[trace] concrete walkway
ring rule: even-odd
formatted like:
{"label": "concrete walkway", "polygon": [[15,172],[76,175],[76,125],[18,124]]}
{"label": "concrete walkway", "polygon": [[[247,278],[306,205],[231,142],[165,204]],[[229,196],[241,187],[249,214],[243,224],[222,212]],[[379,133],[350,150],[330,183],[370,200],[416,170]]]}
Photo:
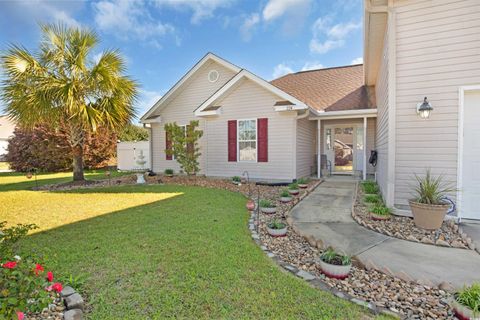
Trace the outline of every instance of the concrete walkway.
{"label": "concrete walkway", "polygon": [[475,281],[480,281],[480,256],[477,252],[470,250],[440,247],[412,242],[394,238],[366,229],[355,222],[351,216],[351,212],[355,187],[355,181],[348,179],[331,178],[321,184],[308,196],[293,209],[291,213],[293,224],[303,236],[312,236],[318,241],[322,241],[324,247],[331,246],[356,257],[362,263],[403,278],[408,278],[428,284],[438,285],[444,281],[456,287],[461,287],[465,284],[469,284]]}

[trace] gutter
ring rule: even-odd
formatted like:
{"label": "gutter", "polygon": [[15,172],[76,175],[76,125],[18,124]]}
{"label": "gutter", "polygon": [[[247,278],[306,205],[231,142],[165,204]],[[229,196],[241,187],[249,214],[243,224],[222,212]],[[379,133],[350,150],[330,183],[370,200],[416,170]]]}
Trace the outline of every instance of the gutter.
{"label": "gutter", "polygon": [[314,116],[310,117],[309,120],[326,119],[334,117],[341,118],[341,117],[350,118],[366,116],[367,117],[376,117],[377,113],[377,109],[376,108],[374,109],[362,109],[354,110],[338,111],[324,112],[326,111],[320,112],[316,111]]}

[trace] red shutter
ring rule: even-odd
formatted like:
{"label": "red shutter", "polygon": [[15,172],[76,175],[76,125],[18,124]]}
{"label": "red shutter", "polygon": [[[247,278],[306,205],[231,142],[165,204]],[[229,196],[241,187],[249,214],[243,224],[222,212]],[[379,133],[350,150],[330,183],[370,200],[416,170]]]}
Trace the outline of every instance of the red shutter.
{"label": "red shutter", "polygon": [[228,161],[231,162],[236,162],[237,160],[237,121],[235,120],[229,120],[228,123]]}
{"label": "red shutter", "polygon": [[[165,132],[166,146],[166,150],[171,150],[172,146],[172,143],[170,139],[170,133],[166,131]],[[167,154],[166,152],[166,160],[172,160],[172,154]]]}
{"label": "red shutter", "polygon": [[259,118],[257,121],[257,126],[258,152],[258,162],[268,162],[268,118]]}

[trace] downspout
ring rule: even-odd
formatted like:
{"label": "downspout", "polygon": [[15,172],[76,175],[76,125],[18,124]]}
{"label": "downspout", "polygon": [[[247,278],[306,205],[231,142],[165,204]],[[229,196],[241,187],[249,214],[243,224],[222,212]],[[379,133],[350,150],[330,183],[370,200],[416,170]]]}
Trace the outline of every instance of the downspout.
{"label": "downspout", "polygon": [[150,165],[150,169],[153,173],[153,149],[152,128],[150,124],[143,123],[143,128],[148,130],[149,136],[149,151]]}

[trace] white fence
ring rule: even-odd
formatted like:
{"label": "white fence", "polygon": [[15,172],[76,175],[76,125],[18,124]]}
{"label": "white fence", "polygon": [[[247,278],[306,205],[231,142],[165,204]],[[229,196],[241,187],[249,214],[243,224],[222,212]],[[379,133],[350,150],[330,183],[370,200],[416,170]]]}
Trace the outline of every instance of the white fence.
{"label": "white fence", "polygon": [[143,152],[144,160],[146,162],[143,168],[148,170],[150,167],[150,145],[149,141],[140,141],[138,142],[121,142],[117,143],[117,168],[120,170],[133,170],[142,168],[137,162],[141,153]]}

